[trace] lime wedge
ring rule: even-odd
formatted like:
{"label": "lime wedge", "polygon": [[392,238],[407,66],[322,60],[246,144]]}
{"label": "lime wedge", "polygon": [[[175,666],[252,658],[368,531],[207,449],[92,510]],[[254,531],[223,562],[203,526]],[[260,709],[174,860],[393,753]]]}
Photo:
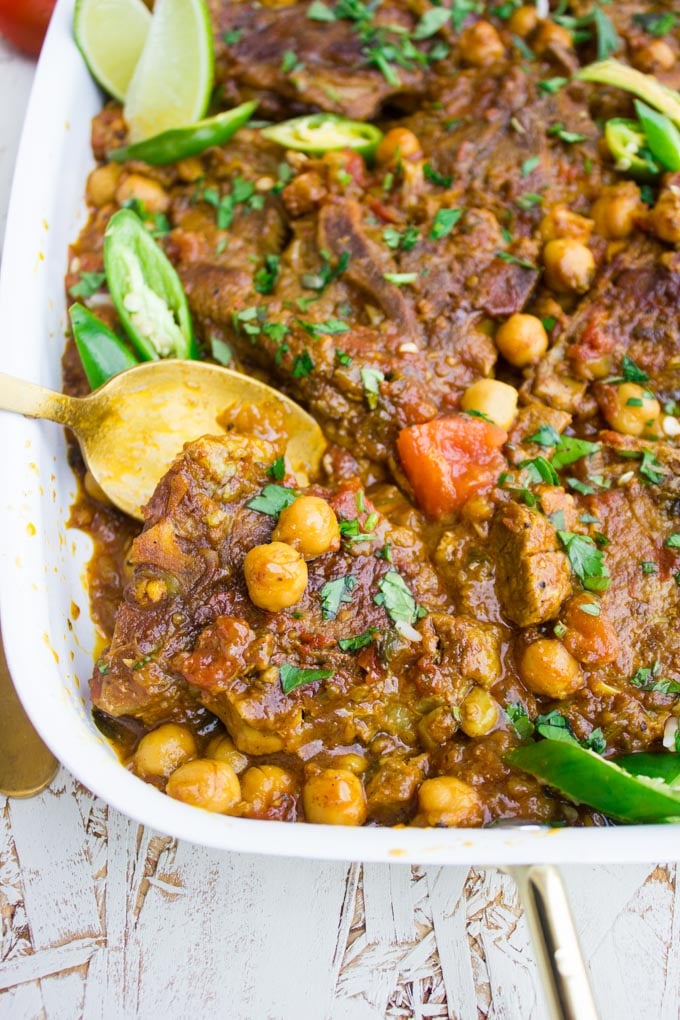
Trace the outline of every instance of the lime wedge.
{"label": "lime wedge", "polygon": [[76,0],[73,27],[75,40],[94,78],[109,94],[120,101],[124,100],[129,84],[145,43],[151,21],[150,12],[141,0]]}
{"label": "lime wedge", "polygon": [[131,142],[136,143],[163,132],[194,123],[201,118],[207,109],[213,84],[214,60],[212,33],[208,8],[204,0],[157,0],[147,40],[127,91],[124,112]]}

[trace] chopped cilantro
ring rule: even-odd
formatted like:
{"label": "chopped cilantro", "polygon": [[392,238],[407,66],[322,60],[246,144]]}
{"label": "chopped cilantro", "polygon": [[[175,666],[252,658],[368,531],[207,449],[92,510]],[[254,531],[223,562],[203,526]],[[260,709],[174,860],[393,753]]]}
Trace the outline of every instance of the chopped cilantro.
{"label": "chopped cilantro", "polygon": [[399,572],[395,570],[389,570],[381,579],[378,585],[380,593],[373,598],[376,605],[383,606],[393,623],[403,623],[412,625],[427,612],[422,607],[418,606],[411,591]]}
{"label": "chopped cilantro", "polygon": [[336,349],[335,353],[337,362],[346,367],[352,365],[352,357],[348,354],[342,350]]}
{"label": "chopped cilantro", "polygon": [[483,12],[484,4],[475,0],[453,0],[451,7],[451,18],[455,28],[456,32],[460,32],[466,19],[469,15],[474,13],[478,14]]}
{"label": "chopped cilantro", "polygon": [[513,727],[518,737],[522,740],[528,740],[534,735],[534,726],[529,717],[525,707],[520,703],[511,703],[505,709],[505,714]]}
{"label": "chopped cilantro", "polygon": [[69,293],[72,297],[77,298],[86,299],[94,295],[99,288],[103,285],[106,279],[106,272],[89,272],[85,271],[80,274],[79,282],[75,284],[69,289]]}
{"label": "chopped cilantro", "polygon": [[563,435],[561,436],[555,453],[552,459],[552,464],[554,468],[558,470],[562,467],[572,463],[586,456],[590,456],[600,449],[600,444]]}
{"label": "chopped cilantro", "polygon": [[361,530],[358,519],[355,518],[350,520],[343,520],[339,522],[339,528],[341,536],[345,539],[351,542],[370,541],[375,541],[376,535]]}
{"label": "chopped cilantro", "polygon": [[350,256],[348,252],[342,252],[335,266],[331,265],[329,253],[325,251],[321,251],[322,265],[321,269],[316,273],[306,273],[302,275],[301,280],[303,287],[316,291],[321,292],[332,282],[340,276],[346,269],[350,260]]}
{"label": "chopped cilantro", "polygon": [[343,603],[349,603],[353,600],[351,593],[358,584],[353,574],[348,574],[343,577],[325,583],[320,590],[320,594],[322,606],[322,615],[324,620],[333,620],[337,615]]}
{"label": "chopped cilantro", "polygon": [[532,484],[537,484],[544,483],[548,485],[555,486],[559,485],[559,479],[556,472],[551,463],[542,456],[539,456],[534,458],[520,462],[519,467],[524,468],[528,473]]}
{"label": "chopped cilantro", "polygon": [[642,383],[649,382],[649,375],[641,369],[628,355],[624,355],[622,361],[621,369],[623,380],[629,382]]}
{"label": "chopped cilantro", "polygon": [[462,210],[456,209],[440,208],[436,215],[429,235],[431,239],[436,240],[448,235],[459,220],[462,215]]}
{"label": "chopped cilantro", "polygon": [[429,38],[451,21],[451,11],[446,7],[433,7],[422,15],[413,32],[413,39],[418,40],[423,40]]}
{"label": "chopped cilantro", "polygon": [[333,675],[333,670],[323,669],[306,669],[293,666],[289,664],[282,664],[279,668],[279,676],[282,690],[286,695],[295,689],[300,686],[329,678]]}
{"label": "chopped cilantro", "polygon": [[384,241],[391,250],[396,250],[401,249],[405,251],[411,250],[419,240],[420,234],[415,226],[409,224],[402,233],[394,227],[386,227],[382,235]]}
{"label": "chopped cilantro", "polygon": [[534,263],[516,256],[514,254],[504,251],[500,251],[495,254],[497,258],[507,263],[517,265],[524,269],[537,270],[538,268]]}
{"label": "chopped cilantro", "polygon": [[254,288],[256,292],[267,296],[273,292],[279,272],[279,267],[280,257],[275,254],[265,254],[264,265],[255,273],[254,280]]}
{"label": "chopped cilantro", "polygon": [[663,480],[667,470],[650,450],[644,450],[642,456],[640,468],[640,475],[648,484],[660,484]]}
{"label": "chopped cilantro", "polygon": [[286,74],[304,69],[304,64],[299,61],[296,53],[291,50],[286,50],[283,54],[281,62],[281,69],[285,75]]}
{"label": "chopped cilantro", "polygon": [[535,729],[538,734],[544,738],[554,740],[575,744],[579,743],[577,739],[572,732],[569,722],[559,711],[554,710],[546,714],[537,716],[535,723]]}
{"label": "chopped cilantro", "polygon": [[540,163],[540,156],[534,156],[525,160],[521,165],[521,176],[524,177],[528,176]]}
{"label": "chopped cilantro", "polygon": [[323,335],[338,335],[348,332],[350,328],[346,322],[333,318],[317,323],[300,321],[301,327],[312,336],[316,338]]}
{"label": "chopped cilantro", "polygon": [[261,494],[250,500],[246,505],[251,509],[270,516],[277,517],[283,509],[291,505],[299,496],[298,491],[276,484],[267,484],[263,489]]}
{"label": "chopped cilantro", "polygon": [[665,13],[651,13],[638,13],[633,15],[633,22],[639,25],[646,32],[656,37],[661,37],[671,32],[675,27],[678,21],[678,16],[671,12]]}
{"label": "chopped cilantro", "polygon": [[604,555],[591,538],[566,531],[558,531],[557,534],[568,556],[572,569],[581,582],[584,588],[593,591],[602,591],[608,589],[610,585],[609,573],[604,560]]}
{"label": "chopped cilantro", "polygon": [[418,277],[418,273],[414,272],[407,273],[384,273],[383,276],[386,281],[398,286],[408,285],[414,283]]}
{"label": "chopped cilantro", "polygon": [[659,660],[654,660],[651,667],[639,667],[630,681],[631,685],[640,690],[666,694],[680,694],[680,682],[659,676],[660,668],[660,664]]}
{"label": "chopped cilantro", "polygon": [[375,550],[375,557],[386,560],[388,562],[392,563],[393,559],[391,549],[391,545],[388,541],[380,549]]}
{"label": "chopped cilantro", "polygon": [[274,481],[278,482],[282,481],[285,476],[286,471],[285,464],[285,459],[283,455],[277,458],[267,470],[268,476],[274,479]]}
{"label": "chopped cilantro", "polygon": [[449,188],[453,181],[453,177],[439,173],[431,164],[426,162],[423,166],[423,172],[426,179],[439,186],[445,188]]}
{"label": "chopped cilantro", "polygon": [[595,493],[596,489],[592,486],[574,477],[568,477],[567,482],[571,489],[583,495],[590,495]]}
{"label": "chopped cilantro", "polygon": [[223,34],[223,40],[226,45],[234,45],[239,42],[242,36],[243,32],[241,29],[234,29],[227,32]]}
{"label": "chopped cilantro", "polygon": [[365,632],[352,638],[344,639],[340,639],[337,644],[342,651],[358,651],[372,644],[379,632],[377,628],[373,627],[369,627]]}
{"label": "chopped cilantro", "polygon": [[643,574],[647,575],[654,574],[658,573],[658,568],[657,564],[653,561],[641,561],[640,565],[642,569]]}
{"label": "chopped cilantro", "polygon": [[568,82],[568,79],[563,77],[555,77],[543,80],[538,83],[538,87],[540,91],[546,94],[554,94]]}
{"label": "chopped cilantro", "polygon": [[573,144],[579,142],[587,141],[587,136],[579,133],[566,130],[561,122],[557,122],[547,129],[547,134],[558,138],[567,144]]}
{"label": "chopped cilantro", "polygon": [[680,549],[680,533],[673,533],[665,540],[664,545],[665,547],[675,549]]}
{"label": "chopped cilantro", "polygon": [[556,324],[557,320],[554,316],[549,316],[541,319],[542,324],[548,333],[552,331]]}
{"label": "chopped cilantro", "polygon": [[595,6],[592,12],[592,16],[595,27],[597,39],[597,60],[602,61],[618,50],[621,45],[621,40],[616,31],[610,19],[599,6]]}
{"label": "chopped cilantro", "polygon": [[377,369],[367,368],[361,368],[361,378],[367,404],[370,410],[375,410],[378,405],[380,390],[380,383],[385,377],[383,372]]}
{"label": "chopped cilantro", "polygon": [[295,357],[291,372],[292,378],[304,378],[311,374],[314,368],[314,363],[308,351],[304,351]]}
{"label": "chopped cilantro", "polygon": [[537,431],[530,436],[526,437],[526,442],[532,442],[544,447],[549,447],[556,446],[560,443],[561,435],[550,425],[542,424]]}
{"label": "chopped cilantro", "polygon": [[536,193],[529,192],[522,195],[517,199],[516,204],[521,211],[528,211],[538,205],[543,204],[543,196]]}

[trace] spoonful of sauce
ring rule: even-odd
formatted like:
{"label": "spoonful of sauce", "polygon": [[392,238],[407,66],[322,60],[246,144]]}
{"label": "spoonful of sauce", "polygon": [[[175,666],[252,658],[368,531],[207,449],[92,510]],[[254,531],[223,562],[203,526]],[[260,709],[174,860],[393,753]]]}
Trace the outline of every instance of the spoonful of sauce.
{"label": "spoonful of sauce", "polygon": [[84,398],[71,397],[0,373],[0,409],[48,420],[70,427],[78,438],[87,468],[111,502],[127,514],[141,520],[141,509],[185,443],[205,435],[218,435],[227,432],[230,415],[249,407],[260,421],[275,421],[286,443],[285,457],[292,472],[310,475],[316,472],[327,443],[317,423],[296,403],[264,383],[218,365],[188,360],[148,361],[115,376],[98,389]]}

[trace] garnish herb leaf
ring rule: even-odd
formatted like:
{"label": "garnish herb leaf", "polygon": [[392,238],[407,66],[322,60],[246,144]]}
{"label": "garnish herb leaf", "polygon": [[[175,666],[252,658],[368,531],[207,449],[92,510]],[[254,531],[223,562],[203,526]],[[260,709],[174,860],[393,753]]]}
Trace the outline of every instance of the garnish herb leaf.
{"label": "garnish herb leaf", "polygon": [[508,705],[505,709],[505,713],[520,740],[530,740],[534,733],[534,725],[531,721],[524,706],[520,703],[514,703]]}
{"label": "garnish herb leaf", "polygon": [[285,459],[283,455],[281,455],[273,462],[267,470],[267,474],[277,482],[282,481],[285,476],[286,469],[285,466]]}
{"label": "garnish herb leaf", "polygon": [[644,383],[649,381],[649,375],[641,369],[637,365],[628,355],[623,355],[622,364],[621,368],[623,380],[629,382]]}
{"label": "garnish herb leaf", "polygon": [[604,555],[591,538],[560,530],[557,534],[568,556],[572,569],[581,582],[584,588],[593,591],[603,591],[608,589],[610,585],[610,579],[608,570],[604,560]]}
{"label": "garnish herb leaf", "polygon": [[451,21],[451,11],[446,7],[433,7],[423,15],[413,31],[413,40],[423,40],[429,38]]}
{"label": "garnish herb leaf", "polygon": [[338,647],[343,651],[358,651],[372,644],[379,632],[377,628],[373,627],[369,627],[365,632],[352,638],[342,639],[338,640]]}
{"label": "garnish herb leaf", "polygon": [[445,188],[449,188],[453,181],[453,177],[448,175],[443,175],[428,163],[425,163],[423,167],[423,173],[426,179],[439,186]]}
{"label": "garnish herb leaf", "polygon": [[458,222],[462,215],[462,210],[442,208],[437,211],[430,233],[430,238],[434,240],[447,236]]}
{"label": "garnish herb leaf", "polygon": [[337,615],[343,603],[350,603],[352,599],[352,593],[357,583],[356,579],[353,574],[348,574],[343,577],[325,583],[320,590],[320,594],[322,606],[322,617],[326,620],[333,620]]}
{"label": "garnish herb leaf", "polygon": [[255,273],[254,280],[254,288],[256,292],[267,296],[273,292],[279,272],[279,267],[280,257],[275,254],[266,254],[264,260],[264,265]]}
{"label": "garnish herb leaf", "polygon": [[279,676],[282,689],[285,694],[288,694],[295,689],[300,686],[318,681],[327,679],[333,675],[333,670],[324,669],[302,668],[296,667],[289,664],[282,664],[279,668]]}
{"label": "garnish herb leaf", "polygon": [[282,510],[293,503],[299,496],[298,491],[276,484],[267,484],[263,489],[261,494],[255,497],[247,503],[248,508],[270,516],[277,517]]}
{"label": "garnish herb leaf", "polygon": [[81,272],[79,281],[69,289],[69,294],[75,298],[86,299],[94,295],[99,288],[103,285],[106,279],[105,272],[86,272]]}
{"label": "garnish herb leaf", "polygon": [[426,613],[423,607],[418,606],[410,589],[398,571],[390,569],[381,579],[378,585],[380,593],[373,598],[376,605],[383,606],[393,623],[403,623],[412,625]]}
{"label": "garnish herb leaf", "polygon": [[361,377],[367,404],[370,410],[375,410],[378,406],[380,390],[380,383],[385,377],[383,372],[377,369],[367,368],[361,368]]}
{"label": "garnish herb leaf", "polygon": [[680,682],[659,676],[660,668],[660,661],[655,659],[650,667],[640,667],[633,676],[630,681],[631,685],[642,691],[660,693],[670,695],[675,695],[680,694]]}

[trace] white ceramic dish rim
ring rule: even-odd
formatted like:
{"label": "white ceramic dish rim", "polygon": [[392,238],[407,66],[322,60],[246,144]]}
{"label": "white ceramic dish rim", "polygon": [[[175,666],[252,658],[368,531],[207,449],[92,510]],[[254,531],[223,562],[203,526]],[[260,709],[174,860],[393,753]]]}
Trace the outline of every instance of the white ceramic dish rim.
{"label": "white ceramic dish rim", "polygon": [[[442,864],[660,860],[680,858],[680,827],[674,825],[581,829],[499,829],[479,830],[343,828],[234,819],[214,815],[174,802],[124,770],[92,723],[86,691],[95,640],[82,578],[90,547],[83,535],[66,527],[74,486],[61,429],[0,413],[4,446],[2,496],[0,503],[0,601],[4,642],[18,693],[35,726],[57,757],[83,784],[118,810],[153,828],[199,844],[229,850],[323,859]],[[90,166],[89,121],[102,101],[71,39],[72,0],[59,0],[37,71],[16,166],[0,281],[0,370],[59,389],[65,317],[62,283],[68,245],[85,219],[84,180]]]}

